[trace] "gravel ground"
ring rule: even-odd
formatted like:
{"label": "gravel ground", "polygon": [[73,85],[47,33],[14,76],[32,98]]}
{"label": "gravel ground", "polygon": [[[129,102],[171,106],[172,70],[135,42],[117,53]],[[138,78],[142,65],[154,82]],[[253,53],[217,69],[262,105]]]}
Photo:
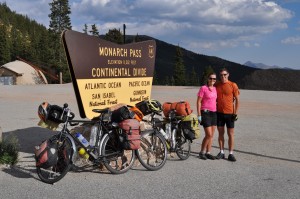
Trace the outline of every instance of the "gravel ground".
{"label": "gravel ground", "polygon": [[[52,134],[52,132],[37,126],[38,121],[37,108],[41,102],[46,101],[52,104],[62,105],[67,102],[74,113],[79,117],[77,104],[71,83],[63,85],[11,86],[0,86],[0,128],[2,129],[4,138],[14,135],[18,138],[20,145],[20,161],[15,167],[0,165],[0,198],[90,198],[94,197],[107,198],[226,198],[300,198],[300,134],[299,130],[300,112],[300,92],[283,92],[263,91],[241,90],[241,106],[235,132],[235,155],[238,161],[234,163],[224,160],[214,161],[208,160],[204,161],[197,158],[203,136],[203,131],[201,128],[201,138],[194,141],[192,147],[192,155],[187,161],[180,161],[175,157],[169,157],[167,163],[161,170],[152,172],[146,170],[139,166],[122,175],[111,175],[88,166],[74,172],[70,172],[60,181],[53,185],[42,183],[38,178],[35,171],[33,155],[33,147]],[[175,87],[153,86],[151,98],[159,100],[160,102],[186,100],[190,102],[194,111],[196,111],[196,95],[198,91],[198,87]],[[212,154],[218,154],[217,132],[215,132]]]}

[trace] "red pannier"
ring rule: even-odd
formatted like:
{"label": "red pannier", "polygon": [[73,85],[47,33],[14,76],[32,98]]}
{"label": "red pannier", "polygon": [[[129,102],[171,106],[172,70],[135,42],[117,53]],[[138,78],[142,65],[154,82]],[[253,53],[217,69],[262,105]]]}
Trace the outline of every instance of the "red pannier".
{"label": "red pannier", "polygon": [[179,116],[185,116],[190,115],[193,111],[191,109],[189,102],[185,101],[179,101],[181,102],[176,102],[170,103],[172,102],[166,102],[164,103],[162,109],[163,107],[163,112],[166,118],[167,116],[168,118],[169,113],[171,110],[175,110],[175,114]]}
{"label": "red pannier", "polygon": [[58,160],[58,156],[57,147],[58,149],[57,143],[57,139],[51,138],[47,140],[46,140],[40,144],[41,145],[35,147],[35,154],[36,166],[39,167],[47,169],[48,168],[52,166],[56,165],[56,164]]}
{"label": "red pannier", "polygon": [[134,119],[127,119],[119,123],[119,127],[123,129],[122,140],[123,138],[123,148],[126,150],[136,150],[140,148],[141,137],[140,134],[140,124],[138,120]]}

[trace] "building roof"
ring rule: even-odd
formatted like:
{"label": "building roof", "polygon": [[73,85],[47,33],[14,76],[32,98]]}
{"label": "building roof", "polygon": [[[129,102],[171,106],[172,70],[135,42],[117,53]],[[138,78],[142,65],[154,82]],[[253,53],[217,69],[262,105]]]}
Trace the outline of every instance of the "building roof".
{"label": "building roof", "polygon": [[18,75],[22,75],[26,73],[35,71],[34,68],[33,68],[28,64],[24,62],[16,60],[17,61],[10,62],[3,65],[2,67],[6,68],[13,72],[17,73]]}
{"label": "building roof", "polygon": [[40,71],[35,70],[33,67],[26,63],[22,61],[16,60],[17,61],[10,62],[3,65],[0,68],[2,67],[7,69],[17,74],[17,76],[22,76],[23,81],[30,83],[40,84],[41,83],[47,83],[47,81],[43,73]]}

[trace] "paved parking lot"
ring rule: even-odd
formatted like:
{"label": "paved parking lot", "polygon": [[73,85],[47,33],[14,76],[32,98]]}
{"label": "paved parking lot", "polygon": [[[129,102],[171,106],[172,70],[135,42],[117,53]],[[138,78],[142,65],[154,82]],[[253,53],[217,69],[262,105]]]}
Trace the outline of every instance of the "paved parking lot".
{"label": "paved parking lot", "polygon": [[[233,163],[226,160],[201,160],[197,158],[203,135],[202,129],[201,138],[193,142],[191,158],[183,162],[174,157],[169,157],[165,166],[160,171],[148,171],[139,166],[122,175],[113,175],[88,166],[79,168],[67,174],[65,178],[53,185],[42,183],[38,178],[35,172],[33,153],[33,147],[51,135],[50,131],[38,127],[37,107],[43,101],[59,105],[68,102],[72,110],[79,116],[74,93],[71,83],[63,85],[11,86],[0,86],[0,126],[3,132],[3,137],[14,135],[18,137],[20,145],[20,162],[13,167],[0,166],[0,188],[1,198],[109,198],[239,198],[300,198],[300,154],[300,134],[299,130],[300,112],[300,92],[280,92],[241,90],[241,106],[239,114],[239,119],[236,124],[235,151],[237,162]],[[199,88],[193,87],[172,87],[154,86],[151,97],[162,102],[185,100],[189,101],[196,112],[196,94]],[[218,154],[217,132],[215,132],[212,154]]]}

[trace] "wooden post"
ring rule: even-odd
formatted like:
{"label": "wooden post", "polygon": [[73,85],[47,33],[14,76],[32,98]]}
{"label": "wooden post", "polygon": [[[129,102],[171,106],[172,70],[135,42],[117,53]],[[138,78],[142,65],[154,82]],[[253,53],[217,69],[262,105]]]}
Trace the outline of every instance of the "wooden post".
{"label": "wooden post", "polygon": [[0,143],[2,140],[2,130],[0,126]]}
{"label": "wooden post", "polygon": [[60,72],[59,75],[60,84],[62,84],[62,72]]}

